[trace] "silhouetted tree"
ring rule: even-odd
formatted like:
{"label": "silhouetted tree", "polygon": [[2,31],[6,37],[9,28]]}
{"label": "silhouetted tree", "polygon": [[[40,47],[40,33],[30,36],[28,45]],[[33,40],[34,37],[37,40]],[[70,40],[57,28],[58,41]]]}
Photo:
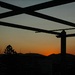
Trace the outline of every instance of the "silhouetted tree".
{"label": "silhouetted tree", "polygon": [[15,52],[11,45],[8,45],[5,50],[4,53],[7,54],[17,54],[16,50]]}

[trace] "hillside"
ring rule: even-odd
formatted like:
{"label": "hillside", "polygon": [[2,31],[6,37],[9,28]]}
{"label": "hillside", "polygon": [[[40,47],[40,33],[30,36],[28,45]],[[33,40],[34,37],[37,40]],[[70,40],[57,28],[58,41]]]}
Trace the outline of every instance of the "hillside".
{"label": "hillside", "polygon": [[53,54],[48,56],[44,56],[40,54],[30,53],[26,53],[28,54],[18,54],[4,55],[0,55],[0,75],[4,75],[8,74],[11,75],[16,74],[23,75],[21,74],[28,75],[34,75],[32,74],[37,75],[62,75],[60,74],[63,68],[64,70],[64,72],[66,75],[71,74],[75,72],[75,56],[70,54],[66,54],[66,63],[65,61],[66,66],[62,65],[64,66],[62,68],[61,61],[61,55],[59,54]]}

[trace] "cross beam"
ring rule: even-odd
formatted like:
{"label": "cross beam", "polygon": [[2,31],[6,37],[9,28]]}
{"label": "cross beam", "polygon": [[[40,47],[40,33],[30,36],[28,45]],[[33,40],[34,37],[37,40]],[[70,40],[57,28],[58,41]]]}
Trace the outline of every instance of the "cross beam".
{"label": "cross beam", "polygon": [[60,33],[59,32],[55,32],[43,29],[42,29],[31,27],[21,25],[15,24],[5,22],[1,22],[0,20],[0,25],[5,26],[12,27],[16,28],[29,30],[39,32],[47,33],[51,34],[60,35]]}
{"label": "cross beam", "polygon": [[[52,30],[48,30],[37,28],[26,26],[16,24],[4,22],[0,21],[0,25],[2,26],[6,26],[11,27],[22,29],[31,30],[33,31],[46,33],[58,35],[55,37],[60,38],[62,36],[61,33],[57,32],[54,31],[66,30],[75,29],[75,28],[68,28],[64,29]],[[75,36],[75,34],[66,34],[65,37],[71,37]]]}
{"label": "cross beam", "polygon": [[[75,33],[73,34],[66,34],[65,37],[75,37]],[[59,35],[55,37],[60,38],[63,37],[61,36],[63,35]]]}
{"label": "cross beam", "polygon": [[[17,15],[19,14],[25,13],[30,15],[35,16],[40,18],[42,18],[47,20],[51,20],[51,21],[57,22],[62,24],[68,25],[68,26],[72,26],[75,27],[75,23],[70,22],[50,16],[36,12],[32,11],[31,9],[36,7],[39,7],[41,5],[43,6],[43,4],[45,4],[45,3],[42,3],[42,4],[38,4],[38,5],[33,5],[33,6],[30,6],[25,8],[22,8],[17,6],[11,5],[11,4],[5,3],[0,1],[0,6],[13,10],[13,11],[10,11],[5,13],[0,14],[0,18],[5,18],[6,17]],[[46,3],[50,3],[50,2],[56,2],[56,3],[59,3],[58,5],[61,4],[61,2],[63,2],[64,4],[66,3],[69,3],[69,2],[74,2],[74,0],[69,0],[69,1],[60,1],[60,2],[57,1],[50,1],[50,2],[46,2]],[[48,7],[50,7],[55,5],[52,5]],[[64,3],[64,2],[66,2]],[[46,8],[47,8],[47,7]]]}
{"label": "cross beam", "polygon": [[65,4],[73,2],[75,2],[75,0],[60,0],[62,1],[58,0],[53,0],[51,1],[46,2],[39,4],[37,4],[32,6],[26,7],[28,9],[32,11],[40,10],[43,9],[51,7],[53,7]]}
{"label": "cross beam", "polygon": [[[54,1],[50,1],[38,4],[27,7],[23,8],[26,9],[27,9],[31,11],[34,11],[47,8],[61,5],[73,2],[75,2],[75,0],[60,0],[62,1],[58,0],[52,0]],[[20,7],[12,5],[13,4],[9,4],[5,2],[0,1],[0,6],[11,10],[19,9]]]}
{"label": "cross beam", "polygon": [[66,28],[62,29],[50,30],[51,31],[57,31],[68,30],[75,30],[75,28]]}
{"label": "cross beam", "polygon": [[60,19],[50,16],[36,12],[28,12],[26,13],[40,18],[41,18],[51,21],[52,21],[66,25],[70,26],[75,27],[75,23],[74,23]]}

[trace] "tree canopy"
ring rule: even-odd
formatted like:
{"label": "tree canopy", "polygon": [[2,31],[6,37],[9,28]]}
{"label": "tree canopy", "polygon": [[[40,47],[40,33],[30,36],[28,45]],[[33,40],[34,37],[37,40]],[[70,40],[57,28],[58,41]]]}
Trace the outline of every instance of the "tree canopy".
{"label": "tree canopy", "polygon": [[5,50],[4,53],[7,54],[16,54],[18,52],[14,51],[14,50],[12,46],[10,45],[8,45]]}

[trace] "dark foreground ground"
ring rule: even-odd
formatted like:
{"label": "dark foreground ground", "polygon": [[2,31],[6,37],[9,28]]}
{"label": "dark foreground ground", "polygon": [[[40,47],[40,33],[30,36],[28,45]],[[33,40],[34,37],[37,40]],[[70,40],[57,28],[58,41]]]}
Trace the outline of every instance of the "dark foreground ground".
{"label": "dark foreground ground", "polygon": [[59,54],[55,54],[57,55],[53,54],[49,56],[45,56],[38,54],[30,53],[28,54],[21,54],[7,55],[2,54],[4,55],[0,55],[0,75],[75,75],[75,57],[74,55],[66,54],[66,59],[63,59],[63,62],[61,59],[61,55]]}

